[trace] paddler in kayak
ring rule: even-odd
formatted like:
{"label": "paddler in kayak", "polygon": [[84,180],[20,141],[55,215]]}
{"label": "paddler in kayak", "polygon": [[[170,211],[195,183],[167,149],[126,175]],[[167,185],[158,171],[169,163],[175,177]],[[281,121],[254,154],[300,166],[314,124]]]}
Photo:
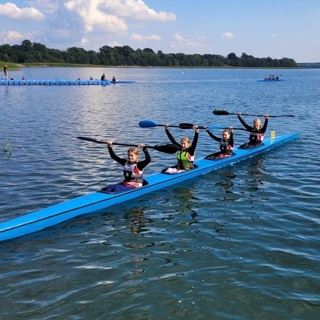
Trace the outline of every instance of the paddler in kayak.
{"label": "paddler in kayak", "polygon": [[256,147],[262,145],[264,134],[266,131],[268,123],[269,116],[268,115],[264,115],[265,120],[263,126],[261,120],[257,118],[258,119],[254,119],[253,124],[253,126],[251,126],[247,125],[245,121],[241,118],[241,112],[240,112],[238,113],[237,114],[238,118],[243,126],[244,126],[246,130],[250,132],[249,141],[249,142],[238,147],[241,149],[246,149]]}
{"label": "paddler in kayak", "polygon": [[195,150],[198,142],[199,130],[198,126],[192,126],[195,132],[194,137],[192,143],[188,137],[182,137],[180,144],[177,142],[171,134],[168,128],[170,124],[165,124],[165,131],[169,139],[173,144],[177,145],[181,149],[177,153],[177,162],[178,160],[177,166],[168,168],[164,173],[177,173],[188,170],[193,169],[194,165],[195,155]]}
{"label": "paddler in kayak", "polygon": [[137,147],[130,147],[127,152],[127,159],[118,157],[115,153],[112,147],[112,141],[107,141],[108,149],[110,155],[112,159],[119,163],[123,166],[124,181],[121,183],[113,185],[109,185],[108,187],[102,189],[101,191],[108,193],[115,193],[127,191],[136,188],[143,186],[143,171],[146,166],[151,162],[151,158],[149,152],[144,144],[139,144],[139,148],[141,148],[145,155],[145,160],[141,161],[138,161],[139,151]]}
{"label": "paddler in kayak", "polygon": [[215,153],[210,155],[206,157],[207,159],[214,160],[228,157],[233,154],[234,145],[233,134],[233,129],[234,128],[230,127],[226,129],[223,129],[222,133],[222,137],[220,138],[216,136],[211,132],[208,129],[205,125],[205,129],[211,138],[219,142],[220,144],[220,152]]}

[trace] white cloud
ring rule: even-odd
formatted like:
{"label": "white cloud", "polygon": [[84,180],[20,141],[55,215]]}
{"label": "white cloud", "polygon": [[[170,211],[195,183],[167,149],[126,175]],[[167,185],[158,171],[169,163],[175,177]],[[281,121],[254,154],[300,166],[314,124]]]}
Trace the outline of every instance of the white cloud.
{"label": "white cloud", "polygon": [[222,34],[222,37],[227,39],[231,39],[234,38],[234,34],[233,34],[229,32],[226,32]]}
{"label": "white cloud", "polygon": [[83,46],[85,46],[90,42],[88,38],[87,37],[83,37],[81,40],[82,47]]}
{"label": "white cloud", "polygon": [[44,20],[45,16],[38,10],[32,7],[20,8],[19,8],[14,4],[9,2],[4,4],[0,4],[0,16],[4,16],[11,19],[20,20],[33,19],[31,20],[37,21]]}
{"label": "white cloud", "polygon": [[59,7],[59,1],[55,0],[30,0],[25,2],[29,4],[29,5],[38,9],[45,13],[54,13]]}
{"label": "white cloud", "polygon": [[17,31],[13,30],[9,30],[11,31],[4,31],[0,32],[0,44],[9,44],[11,45],[16,44],[20,44],[22,40],[26,40],[27,39],[31,41],[32,42],[37,42],[44,43],[45,39],[43,35],[39,33],[35,32],[25,32],[21,33]]}
{"label": "white cloud", "polygon": [[180,33],[176,33],[174,36],[174,42],[171,43],[171,47],[174,48],[188,48],[200,50],[210,50],[210,46],[205,43],[201,43],[206,39],[204,36],[200,36],[198,39],[194,40],[183,37]]}
{"label": "white cloud", "polygon": [[161,12],[156,12],[155,10],[148,8],[142,0],[71,0],[64,3],[64,7],[71,13],[73,13],[76,19],[80,19],[84,32],[92,32],[95,30],[103,31],[109,33],[116,33],[127,32],[128,28],[125,18],[140,20],[169,21],[175,21],[176,19],[175,15],[171,13]]}
{"label": "white cloud", "polygon": [[107,45],[111,47],[122,46],[124,46],[117,41],[111,41],[113,42],[108,42],[108,44]]}
{"label": "white cloud", "polygon": [[103,10],[105,10],[109,12],[113,12],[116,16],[129,17],[133,19],[140,20],[166,21],[176,21],[176,16],[172,13],[168,13],[163,11],[157,12],[155,10],[151,9],[141,0],[107,0],[103,1],[97,1],[101,3],[99,7]]}
{"label": "white cloud", "polygon": [[174,39],[178,42],[184,42],[184,38],[179,34],[181,33],[176,33],[174,37]]}
{"label": "white cloud", "polygon": [[[150,8],[141,0],[67,0],[61,4],[50,24],[56,29],[67,29],[72,30],[74,41],[77,36],[80,43],[85,46],[89,46],[89,44],[98,43],[98,35],[104,35],[104,37],[117,36],[126,36],[129,28],[127,24],[129,20],[162,21],[175,21],[176,17],[172,13],[158,12]],[[144,36],[134,33],[130,38],[136,41],[159,41],[163,39],[155,34]]]}
{"label": "white cloud", "polygon": [[135,41],[143,42],[146,41],[161,41],[162,39],[162,37],[158,35],[152,34],[153,35],[148,35],[144,36],[140,34],[135,33],[131,35],[130,38],[131,39]]}
{"label": "white cloud", "polygon": [[0,40],[1,38],[0,44],[6,44],[15,43],[18,41],[25,39],[24,35],[16,31],[3,31],[5,32],[0,32]]}
{"label": "white cloud", "polygon": [[[150,31],[150,22],[169,22],[176,21],[176,16],[172,13],[164,11],[158,11],[149,7],[144,0],[25,0],[22,2],[16,2],[12,0],[3,0],[8,2],[0,5],[0,15],[12,19],[13,27],[8,25],[6,30],[17,30],[22,34],[26,34],[24,30],[29,29],[31,37],[23,37],[32,41],[32,31],[38,32],[37,39],[44,39],[46,45],[62,48],[66,46],[80,46],[97,49],[103,43],[113,43],[118,46],[120,41],[127,45],[129,40],[139,42],[158,42],[163,40],[162,36],[158,32]],[[27,7],[21,8],[17,7],[18,3],[26,3]],[[26,24],[28,19],[32,19],[32,23]],[[10,3],[9,1],[15,2],[16,4]],[[19,19],[21,23],[15,22]],[[1,27],[4,30],[5,25]]]}
{"label": "white cloud", "polygon": [[274,38],[276,37],[276,34],[274,33],[270,36]]}
{"label": "white cloud", "polygon": [[91,32],[97,30],[108,32],[120,32],[127,31],[128,28],[124,20],[121,19],[114,15],[107,14],[103,12],[99,9],[100,0],[72,0],[63,4],[67,10],[75,14],[76,18],[79,18],[82,22],[84,32]]}

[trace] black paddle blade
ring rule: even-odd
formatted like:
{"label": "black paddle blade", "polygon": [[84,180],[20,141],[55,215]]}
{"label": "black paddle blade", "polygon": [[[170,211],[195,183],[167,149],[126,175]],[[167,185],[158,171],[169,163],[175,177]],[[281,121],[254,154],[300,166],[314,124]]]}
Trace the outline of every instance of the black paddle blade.
{"label": "black paddle blade", "polygon": [[93,138],[85,137],[76,137],[81,140],[88,141],[101,144],[106,144],[106,142],[97,140]]}
{"label": "black paddle blade", "polygon": [[189,123],[180,123],[179,126],[180,129],[192,129],[194,125],[195,124]]}
{"label": "black paddle blade", "polygon": [[218,115],[229,115],[232,113],[227,112],[229,111],[223,110],[215,110],[214,109],[213,114]]}
{"label": "black paddle blade", "polygon": [[[194,129],[192,128],[196,125],[195,124],[189,123],[180,123],[179,126],[180,129]],[[197,126],[199,130],[200,129],[204,129],[207,127],[203,126]],[[225,127],[223,126],[216,126],[218,130],[219,129]]]}
{"label": "black paddle blade", "polygon": [[[173,144],[165,144],[163,145],[157,145],[153,147],[151,147],[152,148],[160,152],[171,154],[175,154],[181,148],[177,145]],[[148,147],[151,148],[149,147],[151,146],[147,146],[148,149]]]}

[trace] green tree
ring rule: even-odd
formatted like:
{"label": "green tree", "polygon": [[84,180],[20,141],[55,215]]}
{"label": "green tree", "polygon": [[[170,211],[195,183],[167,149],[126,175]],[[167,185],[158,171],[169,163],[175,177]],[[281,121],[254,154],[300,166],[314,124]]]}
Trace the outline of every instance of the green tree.
{"label": "green tree", "polygon": [[34,48],[32,48],[32,44],[30,40],[24,40],[21,44],[21,46],[22,50],[26,51],[30,51]]}
{"label": "green tree", "polygon": [[229,53],[227,57],[228,60],[234,61],[238,59],[237,55],[234,53]]}
{"label": "green tree", "polygon": [[35,42],[33,43],[29,40],[25,40],[19,45],[15,45],[11,46],[7,44],[0,45],[0,60],[19,63],[34,62],[55,62],[81,64],[96,64],[116,66],[118,65],[131,66],[157,66],[180,67],[220,67],[224,66],[245,67],[297,67],[296,62],[291,58],[273,59],[269,57],[265,58],[256,58],[243,52],[240,58],[234,53],[230,53],[225,57],[220,55],[208,54],[201,55],[197,54],[172,53],[166,54],[160,50],[156,53],[150,48],[139,49],[133,50],[129,45],[112,47],[108,46],[102,46],[98,52],[91,50],[87,51],[83,48],[71,47],[64,51],[48,48],[43,44]]}

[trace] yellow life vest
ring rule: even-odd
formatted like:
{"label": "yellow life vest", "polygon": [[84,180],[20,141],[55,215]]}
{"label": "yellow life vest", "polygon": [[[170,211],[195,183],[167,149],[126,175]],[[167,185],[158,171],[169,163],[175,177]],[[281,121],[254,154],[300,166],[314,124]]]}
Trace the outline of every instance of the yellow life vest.
{"label": "yellow life vest", "polygon": [[187,169],[185,170],[191,169],[195,166],[193,165],[195,157],[190,155],[188,152],[189,151],[180,151],[178,152],[177,153],[178,167],[181,169]]}

